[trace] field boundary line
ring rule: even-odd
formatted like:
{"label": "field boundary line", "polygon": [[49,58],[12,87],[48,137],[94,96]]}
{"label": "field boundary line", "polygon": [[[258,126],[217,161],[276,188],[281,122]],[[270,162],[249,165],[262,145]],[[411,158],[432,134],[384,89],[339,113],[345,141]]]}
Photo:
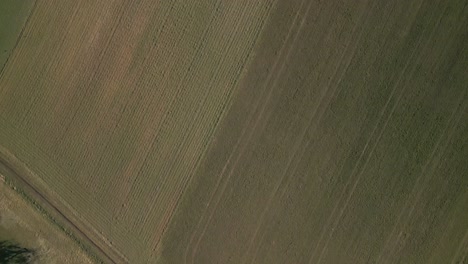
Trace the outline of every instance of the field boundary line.
{"label": "field boundary line", "polygon": [[[149,156],[152,152],[157,138],[159,134],[167,124],[167,119],[169,114],[167,109],[163,115],[161,119],[160,125],[154,129],[154,133],[153,138],[149,144],[148,150],[142,162],[143,165],[139,168],[135,178],[132,182],[129,193],[130,194],[132,190],[134,190],[137,180],[145,167],[144,164],[146,164]],[[203,46],[203,40],[208,33],[210,26],[215,18],[216,14],[213,14],[203,31],[201,39],[194,53],[192,59],[189,61],[188,66],[190,69],[195,62],[198,54]],[[181,92],[183,83],[187,77],[190,71],[185,71],[183,76],[179,82],[176,89],[176,93],[172,96],[170,104],[168,107],[168,110],[175,103],[179,96]],[[164,24],[158,32],[158,36],[161,34],[165,26]],[[172,12],[174,5],[180,0],[175,0],[173,4],[170,9]],[[149,114],[146,108],[145,111],[144,116],[147,116]],[[222,2],[219,0],[216,2],[217,6]],[[151,52],[153,48],[158,45],[152,45],[150,51]],[[166,23],[169,13],[165,19],[165,23]],[[147,216],[145,216],[144,223],[146,220]],[[180,150],[176,150],[176,152],[180,152]],[[162,225],[167,227],[167,224]],[[171,213],[169,217],[173,216]],[[155,209],[154,207],[150,212]],[[155,97],[154,93],[152,97]],[[157,243],[159,244],[159,240]]]}
{"label": "field boundary line", "polygon": [[[225,184],[221,188],[220,198],[215,203],[214,208],[209,216],[205,225],[193,249],[191,258],[193,263],[197,248],[204,235],[207,227],[220,201],[232,173],[245,148],[245,144],[241,149],[228,175],[224,180]],[[286,46],[284,45],[281,49],[272,69],[265,83],[263,91],[266,91],[266,86],[272,79],[274,71],[276,73],[275,77],[276,77],[281,73],[284,68],[285,63],[283,63],[277,71],[276,68],[285,51]],[[219,188],[219,185],[223,179],[223,176],[227,166],[230,162],[233,153],[238,148],[242,138],[246,131],[248,126],[245,126],[237,142],[235,147],[223,169],[212,196],[211,201]],[[247,140],[250,139],[256,126],[257,126],[261,116],[262,116],[272,94],[274,89],[271,88],[265,99],[262,107],[255,121],[252,131],[248,136]],[[285,54],[284,61],[288,59],[294,45],[305,21],[306,15],[304,15],[291,44]],[[296,14],[286,38],[287,41],[290,38],[294,28],[294,26],[301,10],[300,8]],[[256,107],[249,119],[248,123],[253,120],[257,107]],[[189,248],[194,238],[193,234],[187,247],[186,256]],[[275,78],[271,86],[275,88],[278,78]],[[303,6],[306,0],[302,0],[300,7]],[[310,10],[311,4],[309,4],[306,13]],[[187,257],[185,258],[185,263],[187,263]],[[199,219],[203,221],[203,216]],[[201,224],[200,220],[199,224]]]}
{"label": "field boundary line", "polygon": [[[205,104],[207,100],[209,95],[213,88],[213,84],[215,80],[215,76],[220,72],[221,68],[218,68],[207,86],[208,88],[203,95],[202,101],[196,111],[195,116],[192,121],[190,125],[190,129],[188,129],[186,134],[179,145],[176,155],[178,158],[182,150],[181,147],[188,142],[186,141],[191,137],[189,132],[193,129],[196,124],[195,121],[201,114],[201,109]],[[178,191],[176,202],[172,207],[171,213],[168,215],[169,219],[163,225],[163,229],[162,233],[165,233],[167,226],[175,211],[174,209],[177,205],[182,192],[179,190],[183,190],[185,186],[184,184],[179,184],[181,185]],[[230,38],[228,45],[229,46],[224,48],[227,50],[234,44],[233,37],[234,39],[234,33]],[[174,163],[170,166],[169,171],[172,171],[178,164]],[[209,32],[209,27],[212,23],[216,16],[217,15],[213,15],[213,18],[210,22],[206,31]],[[226,57],[227,56],[222,56],[219,62],[219,65],[223,63]],[[242,10],[242,17],[244,16],[247,9],[246,5]],[[239,25],[242,23],[237,23],[235,27],[235,32],[239,31]],[[197,162],[195,160],[194,167],[191,171],[196,171]],[[194,173],[190,173],[187,179],[189,182]],[[162,236],[158,240],[156,247],[158,246]],[[218,1],[217,6],[222,2]],[[203,39],[200,41],[202,42],[205,40]],[[183,181],[185,180],[181,179]]]}
{"label": "field boundary line", "polygon": [[[237,77],[233,86],[236,87],[243,74],[245,68],[251,61],[251,55],[253,48],[257,45],[259,37],[261,30],[259,30],[255,35],[253,42],[251,46],[248,50],[245,58],[242,64],[241,64],[237,73],[238,79]],[[221,112],[216,119],[215,124],[211,130],[210,135],[208,142],[211,142],[211,140],[218,127],[219,122],[226,113],[226,109],[229,108],[232,97],[232,94],[236,91],[233,88],[226,96],[227,99],[225,103],[220,106]],[[205,150],[195,163],[195,170],[197,169],[200,163],[205,157],[206,152]],[[185,183],[183,189],[186,189],[188,185],[192,182],[193,174]],[[264,28],[266,21],[260,22],[260,28]],[[182,197],[183,196],[179,196],[176,202],[177,206]],[[161,236],[163,238],[168,228],[165,228]],[[276,1],[272,4],[270,4],[268,10],[270,10]],[[209,143],[204,146],[207,147]]]}
{"label": "field boundary line", "polygon": [[[210,81],[209,85],[207,85],[208,88],[203,95],[201,100],[198,104],[199,107],[195,110],[194,109],[195,114],[189,127],[186,131],[187,132],[183,137],[178,145],[177,150],[175,154],[178,158],[182,151],[182,147],[187,141],[190,138],[191,132],[196,124],[195,121],[200,116],[201,110],[208,98],[208,96],[211,91],[213,87],[212,83],[214,82],[214,76],[219,73],[221,68],[218,67],[216,73]],[[176,203],[172,207],[169,214],[168,219],[163,225],[163,233],[171,219],[173,215],[178,204],[178,199],[176,199]],[[211,25],[215,19],[216,15],[217,14],[213,14],[212,18],[207,26],[207,27],[200,42],[203,43],[206,36],[209,31]],[[168,193],[175,193],[175,195],[180,197],[183,189],[184,185],[179,182],[175,187],[180,187],[174,191]],[[180,165],[175,162],[180,159],[177,158],[167,170],[171,172]],[[223,56],[220,61],[219,64],[223,62],[226,57],[227,56]],[[155,247],[156,248],[159,244],[161,240],[162,236],[158,240]],[[219,0],[215,3],[217,7],[222,2]],[[237,23],[235,28],[237,29],[240,24],[241,23]],[[247,8],[245,7],[242,12],[243,15]],[[190,173],[192,174],[187,177],[191,178],[194,173]],[[192,168],[192,172],[196,170],[196,168]],[[229,45],[232,45],[232,41],[230,41]],[[183,182],[185,179],[179,179]],[[183,80],[179,83],[182,85]],[[230,39],[232,40],[233,34]],[[199,47],[203,46],[201,44]],[[196,54],[193,56],[196,57]]]}
{"label": "field boundary line", "polygon": [[[193,232],[186,249],[185,251],[184,258],[184,263],[187,263],[187,256],[193,240],[195,237],[195,232],[196,234],[198,228],[202,221],[205,214],[206,214],[206,209],[205,211],[201,217],[200,221],[198,222],[197,226]],[[230,163],[230,159],[231,159],[233,155],[231,151],[231,154],[228,159],[215,186],[215,189],[212,194],[209,203],[208,201],[208,205],[212,199],[213,199],[217,189],[221,181],[222,181],[223,175],[227,165]],[[245,126],[241,133],[241,135],[237,141],[235,146],[233,152],[237,149],[240,140],[245,132],[246,128]],[[281,51],[279,56],[278,54],[278,58],[275,62],[275,64],[273,67],[272,72],[275,68],[278,61],[281,56]],[[246,122],[248,123],[251,120],[253,113]],[[273,74],[271,73],[270,73],[269,77]],[[261,94],[263,95],[264,91]],[[264,87],[266,86],[265,84]]]}
{"label": "field boundary line", "polygon": [[[239,80],[243,74],[245,68],[251,61],[252,54],[253,48],[257,45],[259,37],[261,30],[258,30],[254,35],[252,44],[246,53],[246,57],[241,64],[237,73],[237,77],[234,82],[233,86],[236,87]],[[209,139],[212,139],[214,134],[217,130],[219,122],[226,113],[226,109],[229,108],[230,104],[232,100],[232,94],[235,89],[232,89],[226,96],[227,99],[225,103],[220,106],[221,112],[216,119],[215,124],[211,130]],[[199,157],[195,163],[195,168],[198,168],[199,163],[204,159],[206,152],[204,151],[202,155]],[[190,177],[185,183],[182,188],[186,188],[191,182],[193,177]],[[179,205],[179,202],[182,198],[182,196],[179,196],[175,204]],[[265,20],[260,23],[260,28],[264,28]],[[274,3],[269,4],[267,10],[270,10]],[[163,238],[167,228],[165,228],[161,236]],[[208,140],[208,144],[205,144],[204,148],[206,151],[206,148],[211,140]],[[176,213],[177,207],[176,207],[173,213]],[[155,251],[158,248],[154,248]]]}

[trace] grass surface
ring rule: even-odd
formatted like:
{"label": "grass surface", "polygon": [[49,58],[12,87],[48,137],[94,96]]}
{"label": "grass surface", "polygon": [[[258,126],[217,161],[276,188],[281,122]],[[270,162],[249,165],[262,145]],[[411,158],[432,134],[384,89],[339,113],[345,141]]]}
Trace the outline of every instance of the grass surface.
{"label": "grass surface", "polygon": [[467,134],[468,8],[463,0],[435,1],[312,1],[139,1],[39,1],[0,78],[0,157],[34,187],[116,262],[153,263],[455,263],[466,261],[468,234],[467,212],[468,199]]}
{"label": "grass surface", "polygon": [[1,180],[0,185],[0,240],[10,240],[15,241],[24,246],[35,250],[38,263],[92,263],[90,259],[81,251],[74,241],[70,240],[66,235],[37,211],[28,203],[15,191]]}

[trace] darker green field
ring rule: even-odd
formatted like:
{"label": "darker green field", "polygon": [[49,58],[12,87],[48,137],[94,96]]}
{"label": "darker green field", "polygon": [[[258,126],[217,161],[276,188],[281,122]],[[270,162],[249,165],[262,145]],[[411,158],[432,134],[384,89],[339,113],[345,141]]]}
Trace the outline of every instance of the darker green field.
{"label": "darker green field", "polygon": [[8,57],[13,49],[30,12],[34,4],[34,0],[2,0],[0,3],[0,69],[2,69]]}

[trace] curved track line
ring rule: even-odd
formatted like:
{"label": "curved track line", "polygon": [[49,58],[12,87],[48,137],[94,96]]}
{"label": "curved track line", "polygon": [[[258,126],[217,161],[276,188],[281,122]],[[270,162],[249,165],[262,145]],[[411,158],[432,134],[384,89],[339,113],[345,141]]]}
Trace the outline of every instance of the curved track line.
{"label": "curved track line", "polygon": [[[377,262],[378,261],[380,261],[385,250],[396,229],[396,226],[398,226],[404,212],[403,210],[407,207],[409,201],[406,201],[401,213],[400,214],[397,220],[397,222],[392,229],[392,230],[387,239],[381,252],[378,256]],[[440,143],[442,138],[442,134],[438,141],[437,142],[433,150],[433,151],[428,158],[427,162],[424,166],[422,171],[419,177],[418,177],[411,193],[413,193],[417,187],[418,186],[418,182],[421,180],[424,173],[427,168],[428,165],[435,154],[435,151]],[[457,109],[456,108],[453,114],[452,112],[452,114],[443,133],[444,133],[450,124],[451,121],[455,114]],[[434,34],[435,30],[435,28],[431,33],[429,37],[429,40],[431,39]],[[427,46],[430,41],[428,41],[427,41],[423,48],[420,50],[424,50]],[[411,56],[410,59],[411,61],[413,56]],[[464,95],[460,97],[463,99]],[[419,197],[419,194],[416,196]]]}
{"label": "curved track line", "polygon": [[[387,125],[389,120],[402,96],[405,90],[403,88],[389,115],[384,124],[384,125],[377,138],[377,140],[371,148],[370,152],[353,185],[351,192],[345,202],[344,207],[340,211],[339,215],[335,222],[327,239],[326,240],[324,248],[321,251],[318,262],[319,264],[321,260],[331,237],[332,237],[337,225],[338,225],[345,210],[360,180],[362,174],[365,169],[370,158],[375,148],[379,141],[381,136]],[[408,66],[417,49],[415,48],[407,62],[398,80],[395,84],[395,86],[380,115],[379,120],[373,130],[366,145],[361,153],[359,158],[351,173],[353,175],[357,167],[359,162],[362,158],[366,149],[374,134],[387,107],[398,85],[401,81],[403,74]],[[341,201],[350,183],[352,176],[350,177],[339,199],[327,221],[326,226],[328,226],[330,221],[333,219],[333,216]],[[314,259],[317,248],[320,244],[323,238],[325,233],[326,228],[322,233],[310,259],[309,263]],[[429,40],[424,47],[420,50],[424,50],[429,42]],[[414,72],[414,68],[411,73],[412,74]]]}
{"label": "curved track line", "polygon": [[[389,115],[385,121],[383,126],[380,131],[375,142],[370,148],[370,151],[354,183],[350,193],[347,198],[343,207],[340,211],[339,215],[335,223],[331,229],[332,230],[329,236],[326,240],[325,245],[320,254],[319,257],[318,263],[320,263],[322,255],[328,244],[329,240],[333,234],[336,227],[339,223],[339,221],[351,198],[369,161],[388,123],[404,93],[405,89],[402,89],[399,94],[395,103],[390,111]],[[392,98],[393,98],[398,86],[400,79],[395,85],[387,101],[382,109],[377,122],[372,131],[362,151],[351,172],[351,176],[343,190],[340,196],[339,200],[335,206],[326,224],[328,226],[333,217],[338,206],[343,198],[346,191],[351,182],[352,176],[355,172],[360,162],[369,146],[369,144],[374,136],[374,134],[379,126],[380,122],[383,117]],[[322,232],[318,242],[317,246],[320,244],[322,239],[325,232]],[[312,260],[315,255],[315,249],[309,262]],[[408,62],[406,66],[409,64],[409,59]]]}
{"label": "curved track line", "polygon": [[[447,124],[432,151],[425,164],[412,189],[410,196],[410,198],[415,191],[416,193],[413,202],[410,207],[407,217],[409,217],[412,215],[415,208],[420,199],[427,184],[431,177],[424,179],[422,175],[426,175],[426,172],[433,159],[436,154],[440,154],[439,159],[441,158],[447,147],[451,138],[452,138],[457,124],[459,123],[464,111],[465,107],[462,108],[460,115],[454,123],[452,130],[446,136],[446,141],[443,146],[440,147],[442,140],[449,129],[453,120],[456,115],[458,111],[458,106],[451,115],[451,116]],[[393,227],[391,232],[384,244],[384,247],[378,257],[377,262],[381,262],[380,261],[383,255],[385,255],[385,250],[390,241],[394,236],[396,230],[402,220],[405,213],[405,209],[407,209],[409,205],[410,199],[407,199],[399,216],[396,223]],[[399,236],[397,236],[394,243],[392,248],[388,250],[390,255],[394,251],[398,241]],[[404,229],[408,224],[407,222],[403,222],[400,229]],[[464,100],[464,95],[460,97],[460,102]],[[418,183],[423,179],[422,186]],[[433,165],[434,167],[437,163]]]}
{"label": "curved track line", "polygon": [[[286,167],[287,168],[285,172],[282,176],[275,188],[273,193],[270,197],[265,208],[260,217],[260,219],[252,237],[249,243],[249,246],[247,250],[247,255],[250,250],[253,242],[259,230],[269,206],[270,206],[281,184],[286,176],[289,169],[294,158],[298,152],[304,153],[310,144],[312,139],[309,138],[305,144],[301,144],[306,135],[309,130],[314,124],[318,124],[321,120],[325,111],[329,106],[332,100],[342,89],[336,89],[341,82],[342,78],[347,70],[349,66],[357,45],[355,45],[351,53],[352,54],[350,58],[346,63],[346,66],[338,80],[329,98],[325,98],[329,91],[332,83],[336,78],[338,72],[340,64],[336,68],[332,76],[328,82],[326,90],[319,101],[319,107],[315,108],[311,118],[308,123],[304,132],[303,133],[296,149],[294,152],[293,157],[289,161]],[[339,61],[343,61],[351,45],[349,44],[352,42],[348,42],[345,49]],[[293,172],[289,175],[293,175],[298,166],[298,162],[294,167]],[[358,22],[352,29],[353,35],[357,28]],[[286,182],[287,185],[284,190],[289,186],[289,181]],[[322,103],[324,99],[328,99],[326,103]],[[311,122],[318,117],[316,123]],[[316,128],[315,126],[312,133],[315,134]],[[319,111],[320,105],[324,110]],[[284,191],[280,195],[280,197],[283,197]],[[245,263],[246,259],[243,263]]]}
{"label": "curved track line", "polygon": [[[354,57],[355,52],[359,42],[362,36],[363,31],[361,30],[358,35],[358,37],[355,46],[354,46],[350,57],[346,63],[345,69],[343,71],[337,82],[337,85],[334,87],[338,87],[342,80],[342,79],[350,65],[353,57]],[[331,96],[325,108],[319,116],[319,119],[318,121],[319,123],[329,105],[331,101],[342,89],[341,87],[340,89],[336,90],[336,89],[332,92]],[[349,44],[347,44],[341,60],[343,60],[347,50],[348,50],[350,46],[350,42],[347,43]],[[359,23],[358,24],[357,22],[352,31],[354,35],[358,27]],[[285,187],[283,191],[280,196],[280,199],[284,196],[286,189]],[[255,261],[258,250],[258,247],[256,251],[256,252],[252,261]],[[339,67],[338,67],[333,75],[334,76],[336,76]],[[305,149],[310,143],[310,139],[306,144]],[[336,78],[333,78],[335,77],[331,78],[330,82]],[[361,17],[361,19],[364,14],[364,12],[363,13]]]}
{"label": "curved track line", "polygon": [[[379,141],[397,105],[402,97],[404,89],[398,97],[398,98],[378,135],[376,140],[371,147],[368,155],[364,163],[362,168],[358,174],[357,178],[352,186],[350,193],[346,199],[344,204],[341,209],[339,214],[331,228],[331,231],[319,256],[318,263],[320,263],[323,254],[328,244],[330,239],[334,232],[336,227],[339,223],[344,212],[360,180],[362,173],[365,169]],[[374,135],[377,130],[379,124],[393,96],[396,89],[394,89],[388,99],[386,103],[381,112],[379,119],[373,129],[370,136],[363,149],[351,173],[350,179],[349,179],[340,196],[340,197],[327,221],[326,226],[328,226],[340,204],[343,199],[346,192],[351,183],[352,176],[355,172],[360,162],[364,156]],[[321,244],[320,243],[325,233],[323,230],[319,239],[317,246]],[[315,255],[315,249],[310,262]]]}

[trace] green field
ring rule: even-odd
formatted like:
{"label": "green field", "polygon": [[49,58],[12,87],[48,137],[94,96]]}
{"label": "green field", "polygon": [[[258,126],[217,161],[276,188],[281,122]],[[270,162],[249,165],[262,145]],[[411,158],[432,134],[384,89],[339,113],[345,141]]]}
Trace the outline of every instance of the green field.
{"label": "green field", "polygon": [[33,0],[2,0],[0,3],[0,69],[2,69],[6,62],[11,52],[14,48],[23,27],[27,20],[27,18],[33,8],[34,2]]}
{"label": "green field", "polygon": [[13,171],[10,176],[25,183],[35,196],[78,233],[77,238],[106,262],[131,263],[462,263],[468,260],[468,94],[468,6],[465,0],[431,1],[418,0],[404,1],[279,0],[127,1],[51,1],[37,2],[0,76],[0,160]]}

